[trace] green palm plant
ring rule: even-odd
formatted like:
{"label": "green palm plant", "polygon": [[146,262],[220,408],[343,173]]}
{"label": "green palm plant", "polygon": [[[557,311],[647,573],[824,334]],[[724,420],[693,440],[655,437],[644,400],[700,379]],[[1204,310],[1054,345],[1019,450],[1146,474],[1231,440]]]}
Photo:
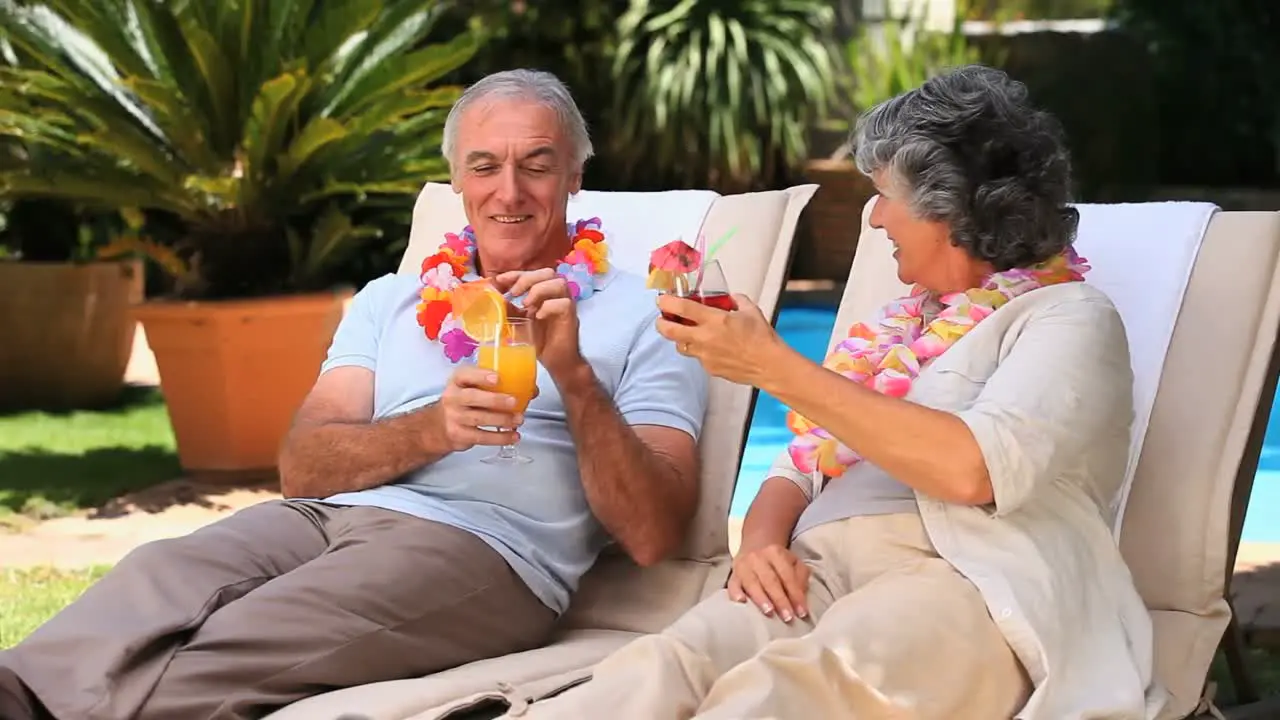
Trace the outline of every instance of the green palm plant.
{"label": "green palm plant", "polygon": [[430,31],[447,6],[442,0],[47,0],[35,3],[0,0],[0,39],[11,62],[0,68],[0,134],[21,144],[26,162],[0,167],[0,197],[57,199],[120,210],[170,247],[181,263],[166,263],[176,274],[175,293],[186,298],[245,297],[323,289],[331,269],[377,231],[379,208],[406,208],[426,180],[447,177],[447,166],[439,153],[444,117],[461,88],[430,85],[467,62],[477,49],[477,36],[468,31],[442,42],[431,42]]}
{"label": "green palm plant", "polygon": [[828,0],[633,0],[618,24],[619,42],[614,61],[613,153],[629,168],[656,167],[667,183],[736,189],[773,181],[777,171],[796,167],[806,159],[808,125],[823,114],[833,92],[833,43],[834,9]]}
{"label": "green palm plant", "polygon": [[852,77],[847,89],[855,113],[860,113],[883,101],[921,86],[929,79],[956,67],[981,62],[980,50],[969,42],[962,29],[963,16],[958,13],[949,33],[925,29],[923,19],[929,2],[925,0],[908,13],[896,18],[887,19],[875,28],[863,27],[857,37],[846,45],[846,58],[852,71]]}

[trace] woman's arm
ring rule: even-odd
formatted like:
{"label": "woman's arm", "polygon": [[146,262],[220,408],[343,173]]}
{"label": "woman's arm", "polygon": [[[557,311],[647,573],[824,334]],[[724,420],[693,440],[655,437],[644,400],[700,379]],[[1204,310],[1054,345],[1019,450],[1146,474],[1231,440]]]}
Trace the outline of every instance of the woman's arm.
{"label": "woman's arm", "polygon": [[958,503],[982,504],[991,502],[993,492],[981,448],[962,420],[953,415],[875,393],[811,361],[785,344],[757,306],[747,296],[735,295],[739,311],[726,312],[664,294],[657,301],[662,310],[691,320],[694,325],[683,325],[660,319],[656,322],[659,333],[676,343],[682,353],[696,357],[711,375],[760,388],[825,429],[850,448],[903,483],[934,498]]}
{"label": "woman's arm", "polygon": [[770,477],[764,482],[752,503],[744,520],[738,555],[772,545],[778,545],[785,548],[790,545],[790,537],[800,516],[810,502],[803,492],[793,481],[780,477]]}
{"label": "woman's arm", "polygon": [[983,505],[993,501],[993,490],[981,449],[965,422],[953,414],[874,392],[814,363],[781,342],[772,347],[760,388],[823,428],[855,452],[901,482],[933,498],[958,504]]}
{"label": "woman's arm", "polygon": [[658,299],[663,310],[692,320],[693,327],[658,320],[659,333],[677,343],[683,353],[695,356],[712,375],[764,390],[827,431],[850,448],[903,483],[928,496],[958,504],[993,505],[996,515],[1016,510],[1042,484],[1058,477],[1064,466],[1090,451],[1101,435],[1127,431],[1132,418],[1132,376],[1124,326],[1113,304],[1101,295],[1082,292],[1078,297],[1038,309],[1021,327],[1012,346],[970,407],[952,414],[876,393],[816,364],[787,346],[748,297],[737,295],[739,312],[724,312],[668,295]]}
{"label": "woman's arm", "polygon": [[784,477],[770,477],[764,482],[752,503],[744,523],[740,547],[734,558],[733,571],[727,586],[728,595],[736,602],[745,602],[748,598],[767,616],[776,613],[785,622],[808,616],[807,591],[810,570],[789,548],[791,532],[809,500],[804,491],[793,481]]}
{"label": "woman's arm", "polygon": [[909,486],[940,500],[973,505],[994,504],[995,514],[1011,512],[1036,493],[1037,488],[1059,476],[1063,468],[1091,451],[1100,437],[1128,432],[1132,417],[1132,372],[1124,326],[1114,306],[1103,297],[1082,297],[1039,309],[1021,328],[1017,337],[970,407],[951,414],[873,392],[807,361],[783,346],[769,350],[771,371],[762,374],[760,387],[827,430],[847,446]]}

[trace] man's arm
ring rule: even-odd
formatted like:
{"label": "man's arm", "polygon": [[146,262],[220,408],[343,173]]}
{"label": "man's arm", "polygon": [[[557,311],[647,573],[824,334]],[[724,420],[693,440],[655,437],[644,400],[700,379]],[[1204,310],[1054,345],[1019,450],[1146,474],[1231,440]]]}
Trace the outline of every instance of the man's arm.
{"label": "man's arm", "polygon": [[287,497],[321,497],[379,486],[451,454],[479,445],[497,446],[517,442],[516,432],[481,429],[485,427],[519,427],[523,418],[510,412],[515,399],[491,391],[498,378],[488,370],[466,366],[459,367],[449,379],[439,400],[422,408],[387,419],[373,420],[373,372],[362,367],[344,366],[324,372],[299,410],[282,447],[279,464],[283,494]]}
{"label": "man's arm", "polygon": [[394,275],[372,281],[356,295],[336,331],[319,378],[295,416],[294,423],[283,442],[278,460],[282,491],[286,497],[324,498],[336,493],[356,491],[382,485],[454,452],[479,444],[498,445],[514,441],[515,433],[484,431],[481,427],[516,427],[520,421],[509,413],[514,399],[491,392],[497,376],[477,368],[461,367],[450,377],[438,402],[391,418],[374,420],[374,374],[387,294],[398,292]]}
{"label": "man's arm", "polygon": [[601,387],[592,367],[580,353],[578,316],[564,280],[545,270],[497,275],[494,282],[512,298],[527,293],[524,307],[533,317],[539,360],[558,387],[575,444],[585,495],[595,516],[638,564],[645,566],[660,562],[680,544],[697,504],[697,437],[706,408],[707,374],[694,362],[682,357],[653,329],[656,307],[647,319],[629,354],[619,388],[613,397]]}
{"label": "man's arm", "polygon": [[579,457],[581,478],[589,505],[603,525],[641,567],[655,564],[669,555],[681,542],[698,503],[698,469],[696,440],[683,430],[655,425],[628,426],[609,395],[600,385],[591,367],[585,363],[556,381]]}
{"label": "man's arm", "polygon": [[285,497],[317,498],[379,486],[438,459],[450,451],[441,431],[438,406],[433,405],[385,420],[372,421],[374,373],[362,366],[336,367],[322,375],[300,408],[282,446],[278,462],[282,491]]}

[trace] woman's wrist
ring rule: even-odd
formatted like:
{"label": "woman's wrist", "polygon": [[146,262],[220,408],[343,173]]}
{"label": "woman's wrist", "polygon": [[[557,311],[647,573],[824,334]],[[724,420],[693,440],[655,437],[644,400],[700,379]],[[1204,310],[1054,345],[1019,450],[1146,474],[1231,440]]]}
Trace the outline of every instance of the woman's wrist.
{"label": "woman's wrist", "polygon": [[767,393],[776,397],[778,393],[784,390],[788,383],[792,381],[796,362],[807,362],[809,361],[784,342],[779,336],[775,335],[772,340],[761,352],[761,359],[759,363],[759,377],[751,384]]}
{"label": "woman's wrist", "polygon": [[776,545],[789,548],[790,542],[790,532],[758,532],[748,536],[745,532],[739,546],[739,553],[749,552]]}
{"label": "woman's wrist", "polygon": [[739,553],[756,550],[773,545],[789,546],[793,529],[808,503],[807,498],[801,489],[788,479],[774,476],[766,479],[751,506],[744,521],[739,546]]}

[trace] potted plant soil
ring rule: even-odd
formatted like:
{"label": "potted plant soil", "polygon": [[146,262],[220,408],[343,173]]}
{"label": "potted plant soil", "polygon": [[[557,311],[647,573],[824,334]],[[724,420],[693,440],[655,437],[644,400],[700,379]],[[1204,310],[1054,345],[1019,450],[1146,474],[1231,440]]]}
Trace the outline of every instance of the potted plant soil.
{"label": "potted plant soil", "polygon": [[429,86],[470,59],[478,42],[469,31],[441,40],[428,35],[447,4],[434,0],[404,0],[382,3],[192,0],[182,3],[0,4],[0,36],[6,36],[20,61],[0,78],[0,93],[15,119],[0,121],[0,131],[40,150],[37,161],[0,173],[0,193],[19,198],[58,198],[121,211],[131,226],[108,250],[146,254],[163,269],[165,291],[136,308],[157,363],[182,466],[195,472],[273,468],[280,441],[314,379],[352,289],[343,265],[400,237],[386,237],[387,218],[403,216],[426,181],[448,177],[439,149],[445,115],[461,88]]}
{"label": "potted plant soil", "polygon": [[85,218],[65,201],[27,200],[9,203],[0,232],[0,318],[4,318],[5,330],[0,346],[0,412],[37,409],[54,411],[107,406],[118,399],[122,391],[136,327],[130,308],[143,299],[142,265],[138,259],[97,260],[96,249],[105,241],[101,219]]}

